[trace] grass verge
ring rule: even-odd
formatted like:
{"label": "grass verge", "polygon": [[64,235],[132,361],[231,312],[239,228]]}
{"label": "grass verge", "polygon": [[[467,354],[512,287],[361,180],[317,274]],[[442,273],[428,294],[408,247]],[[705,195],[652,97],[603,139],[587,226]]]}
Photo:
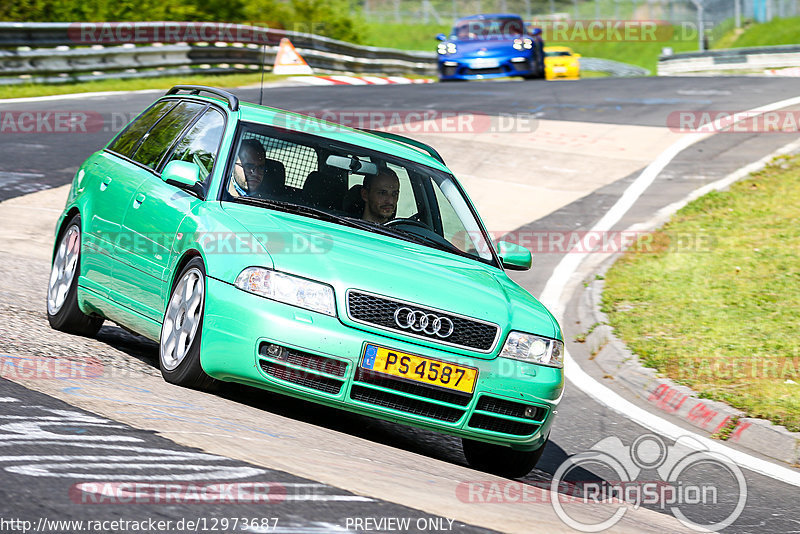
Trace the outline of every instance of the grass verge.
{"label": "grass verge", "polygon": [[[175,85],[184,84],[192,84],[209,85],[217,87],[236,87],[259,83],[261,79],[260,73],[244,74],[214,75],[199,75],[135,79],[103,80],[90,82],[55,84],[27,84],[8,86],[0,86],[0,99],[9,98],[18,98],[90,92],[113,91],[130,91],[150,89],[168,89]],[[265,73],[263,81],[278,81],[288,77]]]}
{"label": "grass verge", "polygon": [[680,383],[691,387],[703,397],[726,402],[753,417],[764,418],[800,432],[800,343],[797,332],[800,309],[800,156],[778,158],[763,170],[733,185],[728,192],[713,192],[687,205],[662,229],[640,241],[634,251],[626,253],[607,273],[602,306],[616,332],[645,364]]}

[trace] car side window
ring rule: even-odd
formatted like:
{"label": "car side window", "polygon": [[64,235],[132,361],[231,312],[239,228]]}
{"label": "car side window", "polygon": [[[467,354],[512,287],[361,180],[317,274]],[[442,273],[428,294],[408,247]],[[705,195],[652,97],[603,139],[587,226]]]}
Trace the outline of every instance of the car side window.
{"label": "car side window", "polygon": [[166,101],[161,101],[152,106],[127,126],[109,146],[108,149],[126,157],[131,157],[139,142],[142,138],[150,129],[174,104],[174,102]]}
{"label": "car side window", "polygon": [[200,176],[204,182],[212,170],[223,134],[225,122],[223,114],[211,107],[194,125],[178,144],[170,157],[170,161],[177,160],[195,163],[200,167]]}
{"label": "car side window", "polygon": [[178,136],[205,105],[193,102],[181,102],[169,111],[148,133],[132,157],[132,159],[150,168],[155,169],[167,150],[171,147]]}

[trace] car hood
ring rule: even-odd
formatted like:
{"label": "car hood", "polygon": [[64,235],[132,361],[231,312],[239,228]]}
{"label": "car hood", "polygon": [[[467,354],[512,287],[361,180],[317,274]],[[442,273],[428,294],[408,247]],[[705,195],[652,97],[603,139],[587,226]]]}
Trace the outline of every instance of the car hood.
{"label": "car hood", "polygon": [[505,57],[511,55],[518,55],[524,52],[513,48],[514,39],[494,39],[490,40],[481,40],[455,41],[456,47],[456,54],[448,56],[444,56],[445,59],[452,58],[456,59],[460,58],[491,57]]}
{"label": "car hood", "polygon": [[390,237],[298,215],[227,203],[225,209],[245,227],[270,252],[274,269],[330,284],[334,287],[340,320],[362,329],[346,317],[346,290],[356,289],[491,322],[500,326],[504,334],[511,328],[560,338],[558,327],[551,315],[534,297],[512,282],[501,269],[440,250]]}

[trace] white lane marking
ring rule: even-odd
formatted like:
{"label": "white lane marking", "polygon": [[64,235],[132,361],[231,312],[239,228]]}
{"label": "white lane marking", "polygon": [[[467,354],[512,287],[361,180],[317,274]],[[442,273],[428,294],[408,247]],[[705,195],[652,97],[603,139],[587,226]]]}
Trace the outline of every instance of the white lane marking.
{"label": "white lane marking", "polygon": [[148,90],[125,91],[116,91],[96,92],[78,93],[32,97],[0,99],[0,104],[12,103],[41,102],[56,100],[68,100],[112,96],[135,94],[164,93],[164,89],[146,89]]}
{"label": "white lane marking", "polygon": [[[88,462],[80,465],[76,465],[57,463],[48,463],[6,466],[5,471],[36,477],[75,478],[82,478],[92,480],[107,480],[118,481],[147,479],[153,481],[167,480],[172,481],[215,480],[225,480],[251,477],[262,474],[264,470],[256,468],[212,465],[204,465],[152,463]],[[169,474],[157,475],[140,472],[146,470],[169,470]],[[85,472],[81,470],[118,470],[110,473]],[[117,471],[123,468],[127,469],[134,474],[121,474]],[[75,470],[62,472],[55,470],[69,468]],[[184,474],[178,474],[174,471],[188,471]]]}
{"label": "white lane marking", "polygon": [[[774,464],[729,447],[718,441],[706,438],[665,420],[635,405],[589,376],[565,350],[565,371],[571,382],[580,390],[612,410],[637,423],[665,437],[675,440],[681,437],[690,436],[711,451],[722,454],[740,466],[792,485],[800,487],[800,472]],[[699,445],[695,450],[704,450]]]}
{"label": "white lane marking", "polygon": [[[682,436],[691,436],[710,450],[724,454],[739,465],[760,474],[800,487],[800,473],[736,450],[675,425],[633,404],[585,373],[565,348],[565,374],[571,383],[600,403],[621,414],[625,417],[655,432],[672,439],[676,439]],[[665,150],[631,183],[618,200],[586,235],[609,229],[619,221],[668,163],[684,149],[713,134],[687,134]],[[565,305],[562,300],[568,282],[587,255],[573,253],[569,251],[561,260],[546,283],[540,299],[551,311],[561,321]],[[795,97],[746,111],[743,115],[750,116],[800,104],[800,97]],[[715,129],[722,124],[715,120]],[[585,247],[583,243],[575,246]]]}
{"label": "white lane marking", "polygon": [[20,402],[20,400],[12,397],[0,397],[0,402]]}

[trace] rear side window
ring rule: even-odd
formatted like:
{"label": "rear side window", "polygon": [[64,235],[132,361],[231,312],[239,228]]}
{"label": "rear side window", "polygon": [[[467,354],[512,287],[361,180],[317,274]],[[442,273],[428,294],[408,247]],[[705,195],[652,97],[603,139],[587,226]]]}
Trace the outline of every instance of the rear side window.
{"label": "rear side window", "polygon": [[108,148],[113,151],[128,158],[132,156],[133,152],[142,138],[149,130],[174,104],[174,102],[165,101],[161,101],[152,106],[133,121],[124,130]]}
{"label": "rear side window", "polygon": [[212,170],[224,129],[224,117],[220,112],[210,108],[205,115],[199,119],[191,129],[177,145],[169,161],[178,160],[195,163],[201,168],[200,175],[204,182]]}
{"label": "rear side window", "polygon": [[205,105],[193,102],[181,102],[169,111],[145,136],[131,159],[140,163],[154,170],[165,154],[171,147],[179,135]]}
{"label": "rear side window", "polygon": [[294,188],[301,189],[309,173],[319,169],[317,154],[313,148],[255,133],[248,133],[243,138],[255,138],[264,146],[266,153],[266,158],[280,161],[286,168],[285,185]]}

